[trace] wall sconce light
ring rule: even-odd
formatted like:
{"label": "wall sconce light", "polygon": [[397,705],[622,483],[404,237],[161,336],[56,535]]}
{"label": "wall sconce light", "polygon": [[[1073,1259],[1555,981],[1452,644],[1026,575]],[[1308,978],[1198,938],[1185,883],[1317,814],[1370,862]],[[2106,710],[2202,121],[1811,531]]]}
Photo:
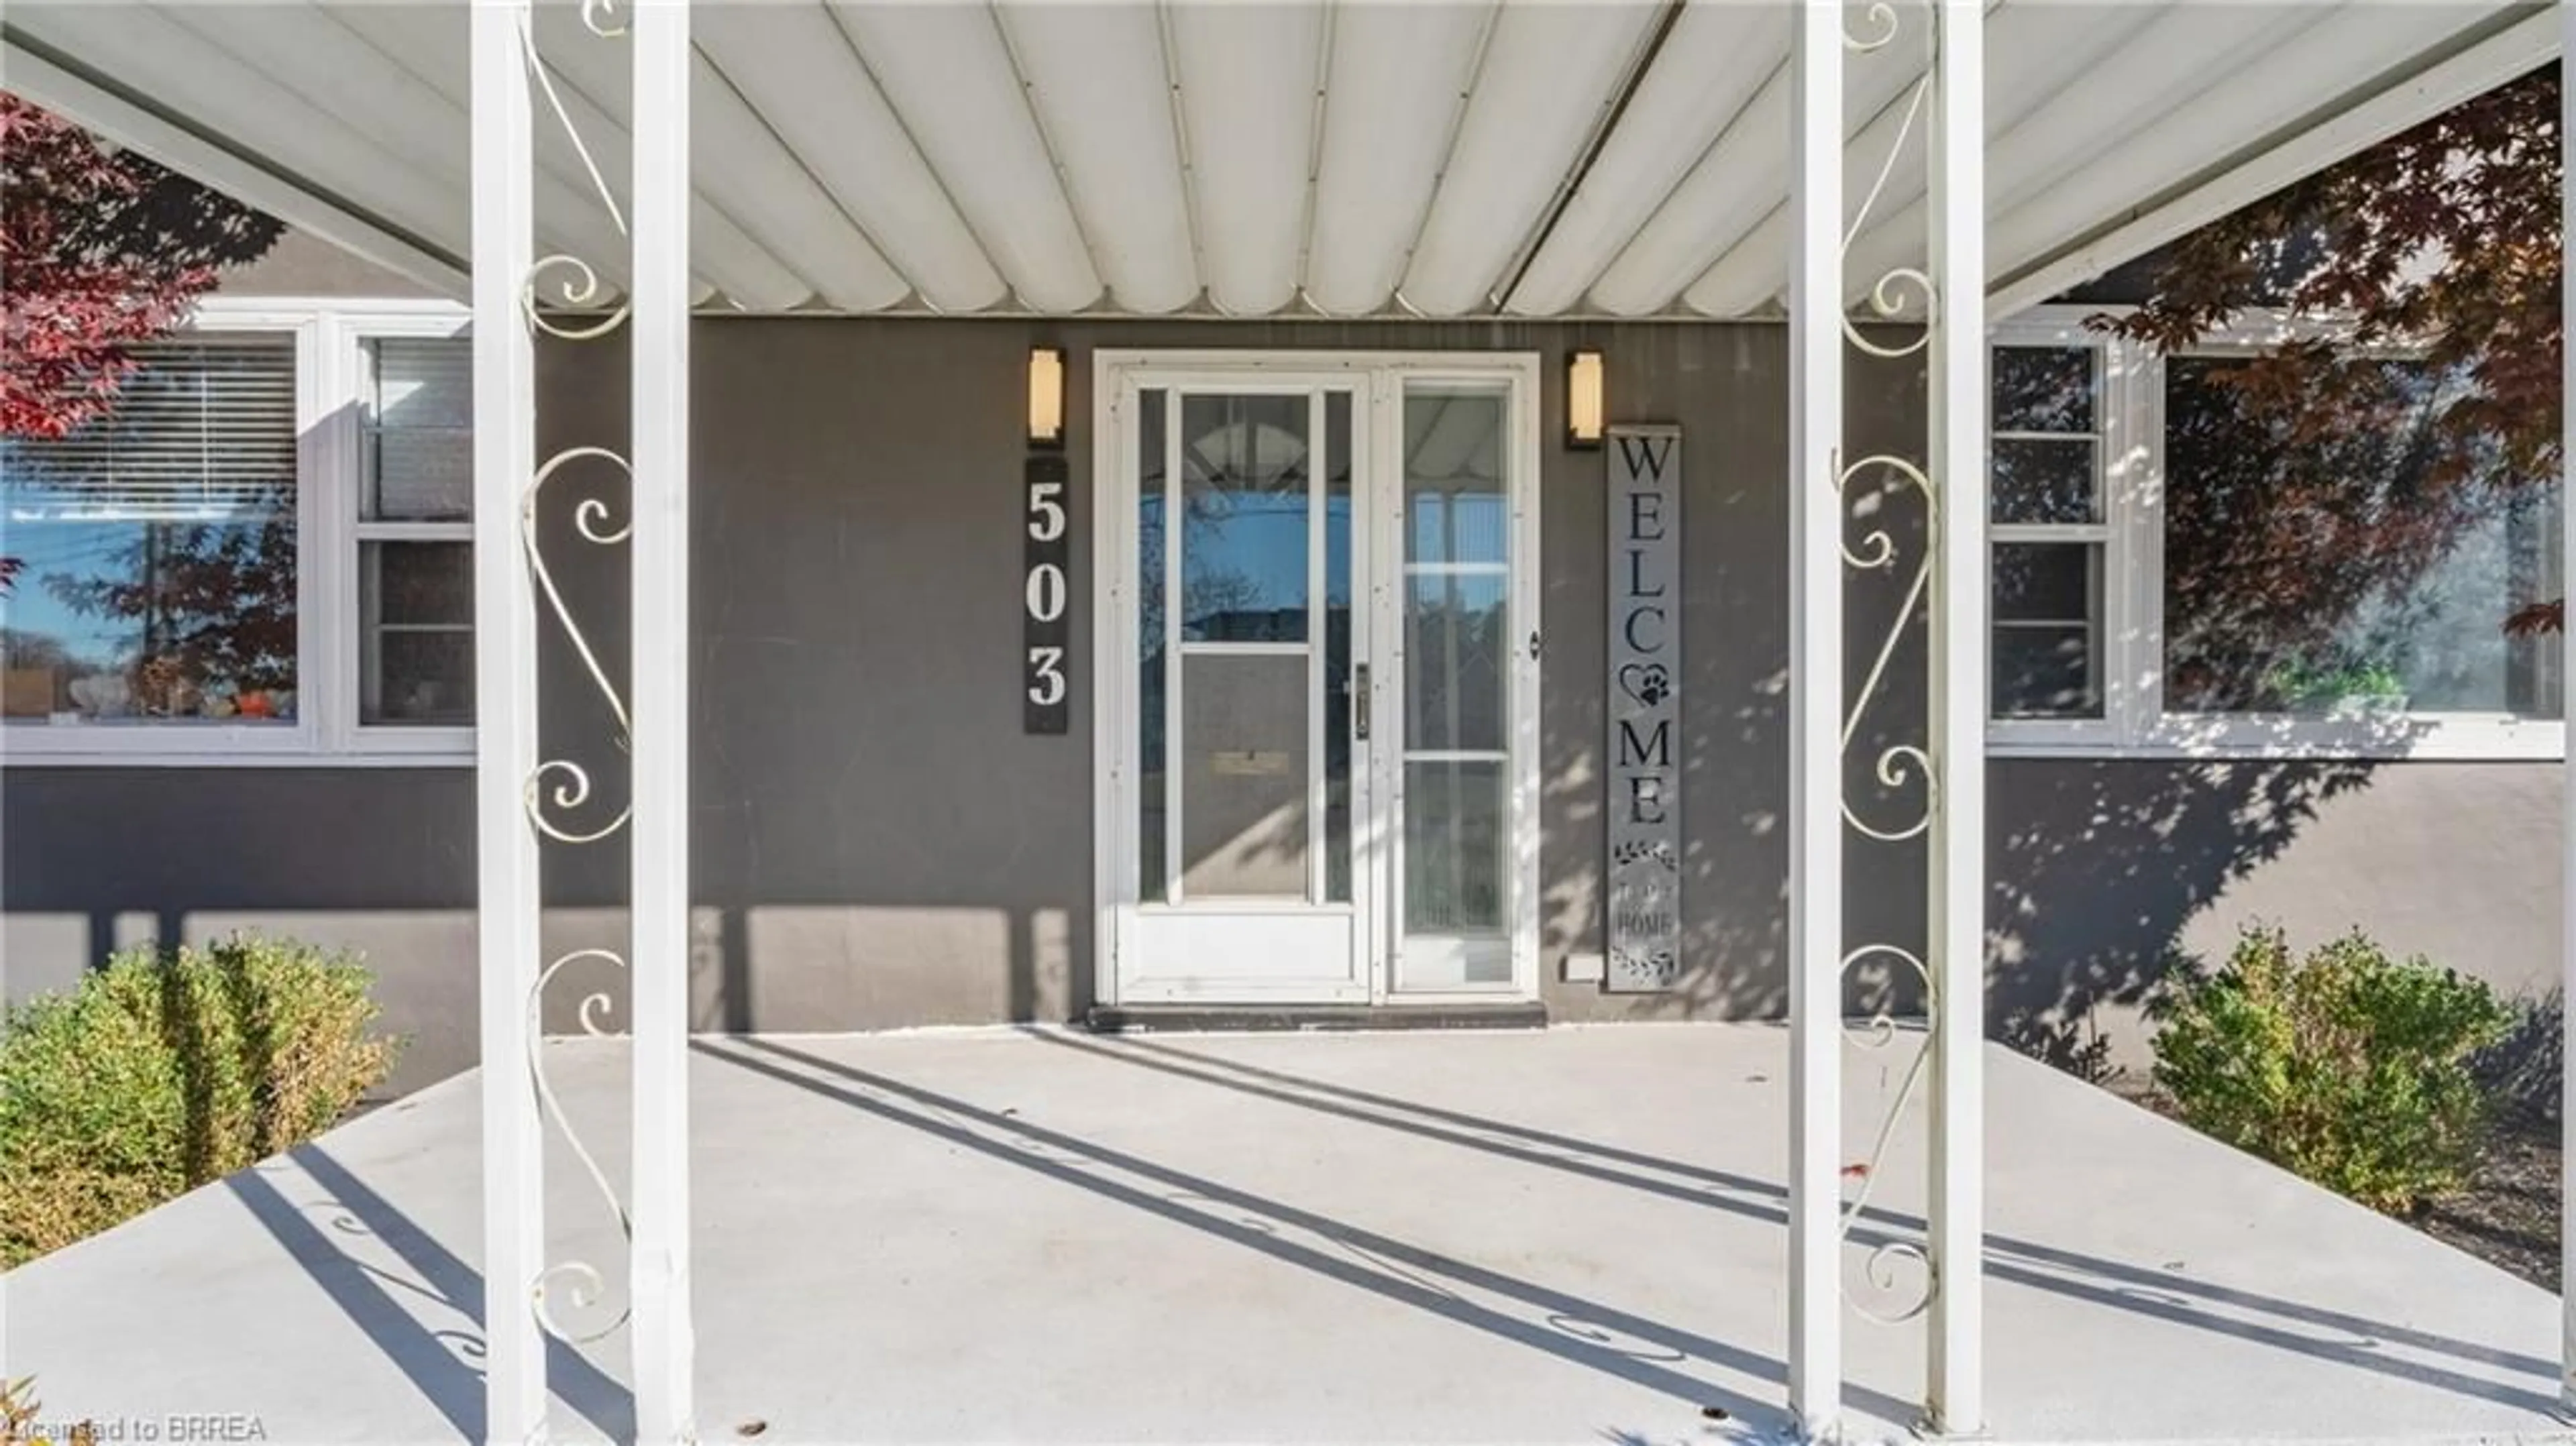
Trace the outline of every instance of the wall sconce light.
{"label": "wall sconce light", "polygon": [[1060,448],[1064,441],[1064,371],[1062,350],[1039,346],[1030,350],[1028,370],[1028,440],[1033,447]]}
{"label": "wall sconce light", "polygon": [[1567,370],[1567,396],[1566,409],[1569,446],[1576,449],[1595,449],[1602,445],[1604,434],[1604,362],[1600,351],[1578,350],[1569,355]]}

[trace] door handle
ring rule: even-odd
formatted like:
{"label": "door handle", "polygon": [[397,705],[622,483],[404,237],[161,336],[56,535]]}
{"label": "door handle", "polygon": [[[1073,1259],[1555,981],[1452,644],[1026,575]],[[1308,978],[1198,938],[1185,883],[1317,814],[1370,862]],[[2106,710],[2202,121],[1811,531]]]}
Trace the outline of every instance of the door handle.
{"label": "door handle", "polygon": [[1366,741],[1370,735],[1371,710],[1370,665],[1364,662],[1354,666],[1352,681],[1352,707],[1353,735],[1356,740]]}

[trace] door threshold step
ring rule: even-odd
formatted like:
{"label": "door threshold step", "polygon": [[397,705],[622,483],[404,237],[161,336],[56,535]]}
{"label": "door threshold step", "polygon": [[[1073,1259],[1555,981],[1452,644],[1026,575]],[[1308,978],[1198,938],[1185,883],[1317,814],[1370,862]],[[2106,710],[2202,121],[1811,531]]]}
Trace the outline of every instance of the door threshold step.
{"label": "door threshold step", "polygon": [[1084,1026],[1097,1033],[1200,1032],[1321,1032],[1465,1029],[1538,1029],[1549,1022],[1544,1004],[1538,1002],[1462,1004],[1414,1004],[1383,1006],[1333,1005],[1221,1005],[1175,1004],[1120,1006],[1095,1005],[1084,1015]]}

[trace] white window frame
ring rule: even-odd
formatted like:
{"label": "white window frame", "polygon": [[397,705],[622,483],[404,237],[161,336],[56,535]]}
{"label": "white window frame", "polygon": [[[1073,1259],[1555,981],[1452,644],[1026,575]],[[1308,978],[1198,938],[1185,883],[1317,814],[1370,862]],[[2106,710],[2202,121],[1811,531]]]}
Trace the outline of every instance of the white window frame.
{"label": "white window frame", "polygon": [[[2126,308],[2096,305],[2050,305],[2031,309],[1990,329],[1990,345],[2091,346],[2101,352],[2102,487],[2107,528],[2102,629],[2104,715],[2098,719],[1991,719],[1988,751],[1994,756],[2174,758],[2556,760],[2565,756],[2565,722],[2500,713],[2396,714],[2349,718],[2253,714],[2167,713],[2163,698],[2163,506],[2166,454],[2164,431],[2165,358],[2152,346],[2090,331],[2086,319]],[[2336,337],[2338,328],[2274,311],[2250,312],[2191,349],[2189,354],[2244,354],[2291,337]],[[2050,530],[1988,524],[1988,561],[1995,541],[2038,540]]]}
{"label": "white window frame", "polygon": [[[209,297],[179,334],[286,333],[296,340],[297,507],[296,528],[298,641],[295,720],[282,724],[181,722],[56,725],[17,719],[0,726],[0,766],[471,766],[474,727],[362,725],[358,722],[358,545],[366,370],[362,346],[370,337],[455,335],[471,317],[469,309],[443,300]],[[364,536],[408,534],[410,524],[364,524]],[[430,523],[444,537],[458,529]]]}
{"label": "white window frame", "polygon": [[362,717],[361,549],[368,541],[473,541],[472,521],[369,521],[363,515],[369,370],[365,350],[367,342],[380,338],[462,337],[471,312],[442,303],[421,310],[341,315],[326,345],[329,356],[344,370],[346,404],[338,410],[336,431],[343,452],[333,470],[340,483],[329,488],[324,533],[331,541],[326,565],[331,571],[330,605],[324,613],[332,668],[331,751],[342,755],[401,756],[446,756],[471,762],[474,726],[367,724]]}

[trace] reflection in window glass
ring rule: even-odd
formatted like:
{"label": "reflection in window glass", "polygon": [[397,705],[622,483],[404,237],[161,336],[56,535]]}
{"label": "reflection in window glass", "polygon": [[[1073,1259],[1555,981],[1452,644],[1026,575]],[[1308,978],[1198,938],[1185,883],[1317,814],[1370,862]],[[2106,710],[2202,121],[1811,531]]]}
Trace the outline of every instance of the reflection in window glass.
{"label": "reflection in window glass", "polygon": [[2099,717],[2102,712],[2100,631],[2103,545],[2088,542],[1998,544],[1992,548],[1992,601],[1993,647],[1990,666],[1993,714],[1998,717]]}
{"label": "reflection in window glass", "polygon": [[142,368],[127,379],[113,411],[61,439],[0,441],[0,552],[19,564],[13,587],[0,602],[0,708],[10,719],[84,723],[153,720],[283,723],[297,713],[296,515],[297,455],[295,342],[291,336],[240,336],[154,342],[134,349]]}
{"label": "reflection in window glass", "polygon": [[1990,516],[1996,524],[2090,523],[2100,520],[2098,443],[2089,438],[1997,437],[1990,444]]}
{"label": "reflection in window glass", "polygon": [[[1407,384],[1403,401],[1404,496],[1403,643],[1402,929],[1417,940],[1499,939],[1509,926],[1508,780],[1511,520],[1507,458],[1509,392],[1502,388],[1427,381]],[[1401,952],[1397,988],[1452,987],[1509,980],[1509,950],[1440,948],[1417,942]]]}
{"label": "reflection in window glass", "polygon": [[1505,747],[1508,574],[1497,570],[1490,573],[1416,572],[1407,577],[1406,620],[1409,680],[1405,743],[1408,749],[1428,751],[1502,751]]}
{"label": "reflection in window glass", "polygon": [[[1505,762],[1499,759],[1408,761],[1405,765],[1404,901],[1406,933],[1434,935],[1495,935],[1507,930],[1508,843]],[[1508,979],[1508,955],[1498,956],[1502,979]]]}
{"label": "reflection in window glass", "polygon": [[2092,346],[2006,345],[1990,349],[1989,515],[1993,579],[1990,687],[1994,717],[2088,719],[2103,717],[2104,566],[2109,540],[2104,492],[2100,353]]}
{"label": "reflection in window glass", "polygon": [[1166,392],[1151,388],[1140,393],[1138,415],[1138,554],[1134,579],[1139,620],[1139,804],[1140,900],[1147,902],[1168,902],[1167,865],[1166,677],[1168,652],[1165,577]]}
{"label": "reflection in window glass", "polygon": [[1309,554],[1309,397],[1298,395],[1184,395],[1181,405],[1183,510],[1181,636],[1183,642],[1304,642],[1308,638]]}
{"label": "reflection in window glass", "polygon": [[2176,357],[2167,364],[2164,541],[2165,693],[2168,711],[2319,715],[2405,711],[2559,715],[2557,639],[2507,637],[2502,623],[2525,604],[2555,597],[2558,488],[2502,484],[2494,467],[2444,467],[2436,423],[2458,384],[2413,361],[2383,363],[2367,396],[2337,406],[2337,425],[2323,429],[2257,411],[2227,379],[2239,363],[2224,357]]}
{"label": "reflection in window glass", "polygon": [[473,718],[473,593],[470,543],[429,540],[365,541],[360,544],[361,720],[367,723],[470,724]]}
{"label": "reflection in window glass", "polygon": [[1326,901],[1347,902],[1352,898],[1352,655],[1351,634],[1353,599],[1351,519],[1353,471],[1351,396],[1345,391],[1326,393],[1325,460],[1325,658],[1323,666],[1324,706]]}
{"label": "reflection in window glass", "polygon": [[2097,350],[2090,347],[2000,346],[1993,348],[1991,361],[1992,429],[2001,434],[2025,433],[2087,435],[2096,432],[2097,380]]}
{"label": "reflection in window glass", "polygon": [[1503,465],[1505,395],[1492,392],[1409,391],[1404,405],[1407,508],[1406,562],[1416,564],[1474,563],[1500,567],[1506,563],[1509,513]]}
{"label": "reflection in window glass", "polygon": [[365,343],[371,372],[365,428],[363,514],[369,520],[464,521],[470,518],[472,486],[472,348],[468,337],[374,338]]}
{"label": "reflection in window glass", "polygon": [[1184,652],[1181,663],[1182,887],[1183,898],[1310,898],[1310,793],[1307,656],[1292,652],[1224,653]]}
{"label": "reflection in window glass", "polygon": [[472,471],[472,347],[468,337],[373,337],[364,344],[368,370],[363,436],[358,571],[359,719],[366,725],[463,726],[474,721],[471,537]]}

